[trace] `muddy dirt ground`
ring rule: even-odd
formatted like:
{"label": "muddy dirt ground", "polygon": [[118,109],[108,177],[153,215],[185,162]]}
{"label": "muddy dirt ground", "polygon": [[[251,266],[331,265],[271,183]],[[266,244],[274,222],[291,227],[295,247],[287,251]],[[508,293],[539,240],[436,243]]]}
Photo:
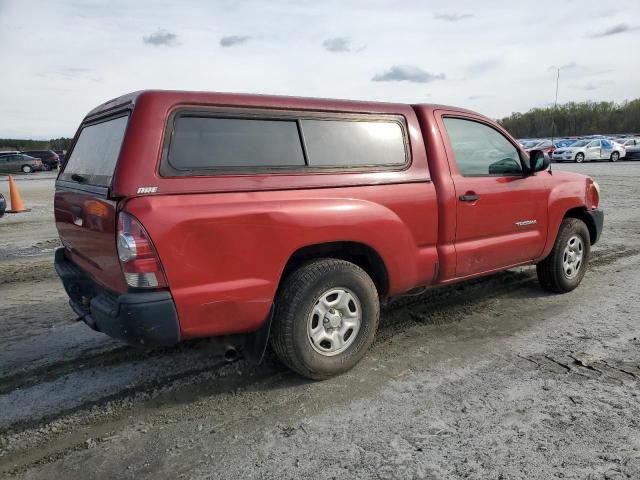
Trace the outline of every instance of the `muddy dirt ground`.
{"label": "muddy dirt ground", "polygon": [[[580,288],[566,295],[549,295],[539,288],[533,268],[524,268],[394,301],[384,308],[378,339],[367,356],[352,372],[326,382],[309,382],[284,369],[271,355],[257,369],[242,360],[227,364],[210,342],[202,341],[164,349],[143,349],[124,346],[76,322],[52,266],[52,252],[58,242],[52,219],[53,176],[47,173],[18,178],[18,186],[31,212],[0,219],[0,477],[33,479],[192,478],[290,479],[297,478],[509,478],[580,478],[607,479],[640,478],[640,212],[640,162],[623,162],[556,166],[552,168],[590,173],[600,183],[606,215],[604,237],[594,249],[590,268]],[[0,191],[7,195],[7,181],[0,178]]]}

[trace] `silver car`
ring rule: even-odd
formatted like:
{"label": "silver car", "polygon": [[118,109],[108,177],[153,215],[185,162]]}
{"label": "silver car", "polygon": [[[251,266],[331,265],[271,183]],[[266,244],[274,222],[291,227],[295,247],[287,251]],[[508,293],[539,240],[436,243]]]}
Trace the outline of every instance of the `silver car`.
{"label": "silver car", "polygon": [[14,153],[12,154],[4,154],[0,155],[0,173],[11,173],[16,172],[31,173],[38,170],[42,170],[42,160],[19,153]]}

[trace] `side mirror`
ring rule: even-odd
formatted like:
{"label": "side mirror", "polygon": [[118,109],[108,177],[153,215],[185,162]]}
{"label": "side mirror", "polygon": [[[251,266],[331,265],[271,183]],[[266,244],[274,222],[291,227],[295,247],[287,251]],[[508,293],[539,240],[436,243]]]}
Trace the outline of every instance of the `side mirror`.
{"label": "side mirror", "polygon": [[530,150],[529,155],[530,173],[532,174],[536,172],[543,171],[549,168],[550,163],[550,159],[549,155],[545,152],[541,150]]}

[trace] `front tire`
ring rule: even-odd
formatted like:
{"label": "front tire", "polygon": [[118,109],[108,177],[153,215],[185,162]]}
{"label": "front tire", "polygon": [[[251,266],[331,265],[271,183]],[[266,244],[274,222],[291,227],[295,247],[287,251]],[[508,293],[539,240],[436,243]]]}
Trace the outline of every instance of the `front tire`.
{"label": "front tire", "polygon": [[588,264],[590,253],[590,237],[588,228],[583,221],[575,218],[565,218],[562,222],[553,248],[547,258],[537,264],[536,268],[539,281],[543,288],[554,293],[566,293],[576,288],[583,279]]}
{"label": "front tire", "polygon": [[619,160],[620,156],[619,152],[615,151],[611,153],[610,160],[611,162],[615,162]]}
{"label": "front tire", "polygon": [[585,155],[582,153],[578,153],[575,157],[575,162],[578,163],[583,163],[585,158]]}
{"label": "front tire", "polygon": [[284,364],[304,377],[316,380],[323,380],[345,372],[357,364],[373,342],[378,327],[380,306],[377,289],[368,274],[354,263],[335,259],[323,259],[301,266],[285,279],[277,298],[271,338],[271,343],[277,355]]}
{"label": "front tire", "polygon": [[32,167],[29,165],[23,165],[21,169],[22,172],[25,173],[31,173],[34,171]]}

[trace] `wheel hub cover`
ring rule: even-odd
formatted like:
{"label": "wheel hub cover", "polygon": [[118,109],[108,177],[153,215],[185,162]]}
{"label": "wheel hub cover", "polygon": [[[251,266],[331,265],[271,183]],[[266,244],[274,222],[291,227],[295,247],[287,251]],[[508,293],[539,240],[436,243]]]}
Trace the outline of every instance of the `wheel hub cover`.
{"label": "wheel hub cover", "polygon": [[341,324],[341,318],[340,314],[336,312],[336,313],[327,312],[324,319],[325,326],[328,328],[338,328]]}

